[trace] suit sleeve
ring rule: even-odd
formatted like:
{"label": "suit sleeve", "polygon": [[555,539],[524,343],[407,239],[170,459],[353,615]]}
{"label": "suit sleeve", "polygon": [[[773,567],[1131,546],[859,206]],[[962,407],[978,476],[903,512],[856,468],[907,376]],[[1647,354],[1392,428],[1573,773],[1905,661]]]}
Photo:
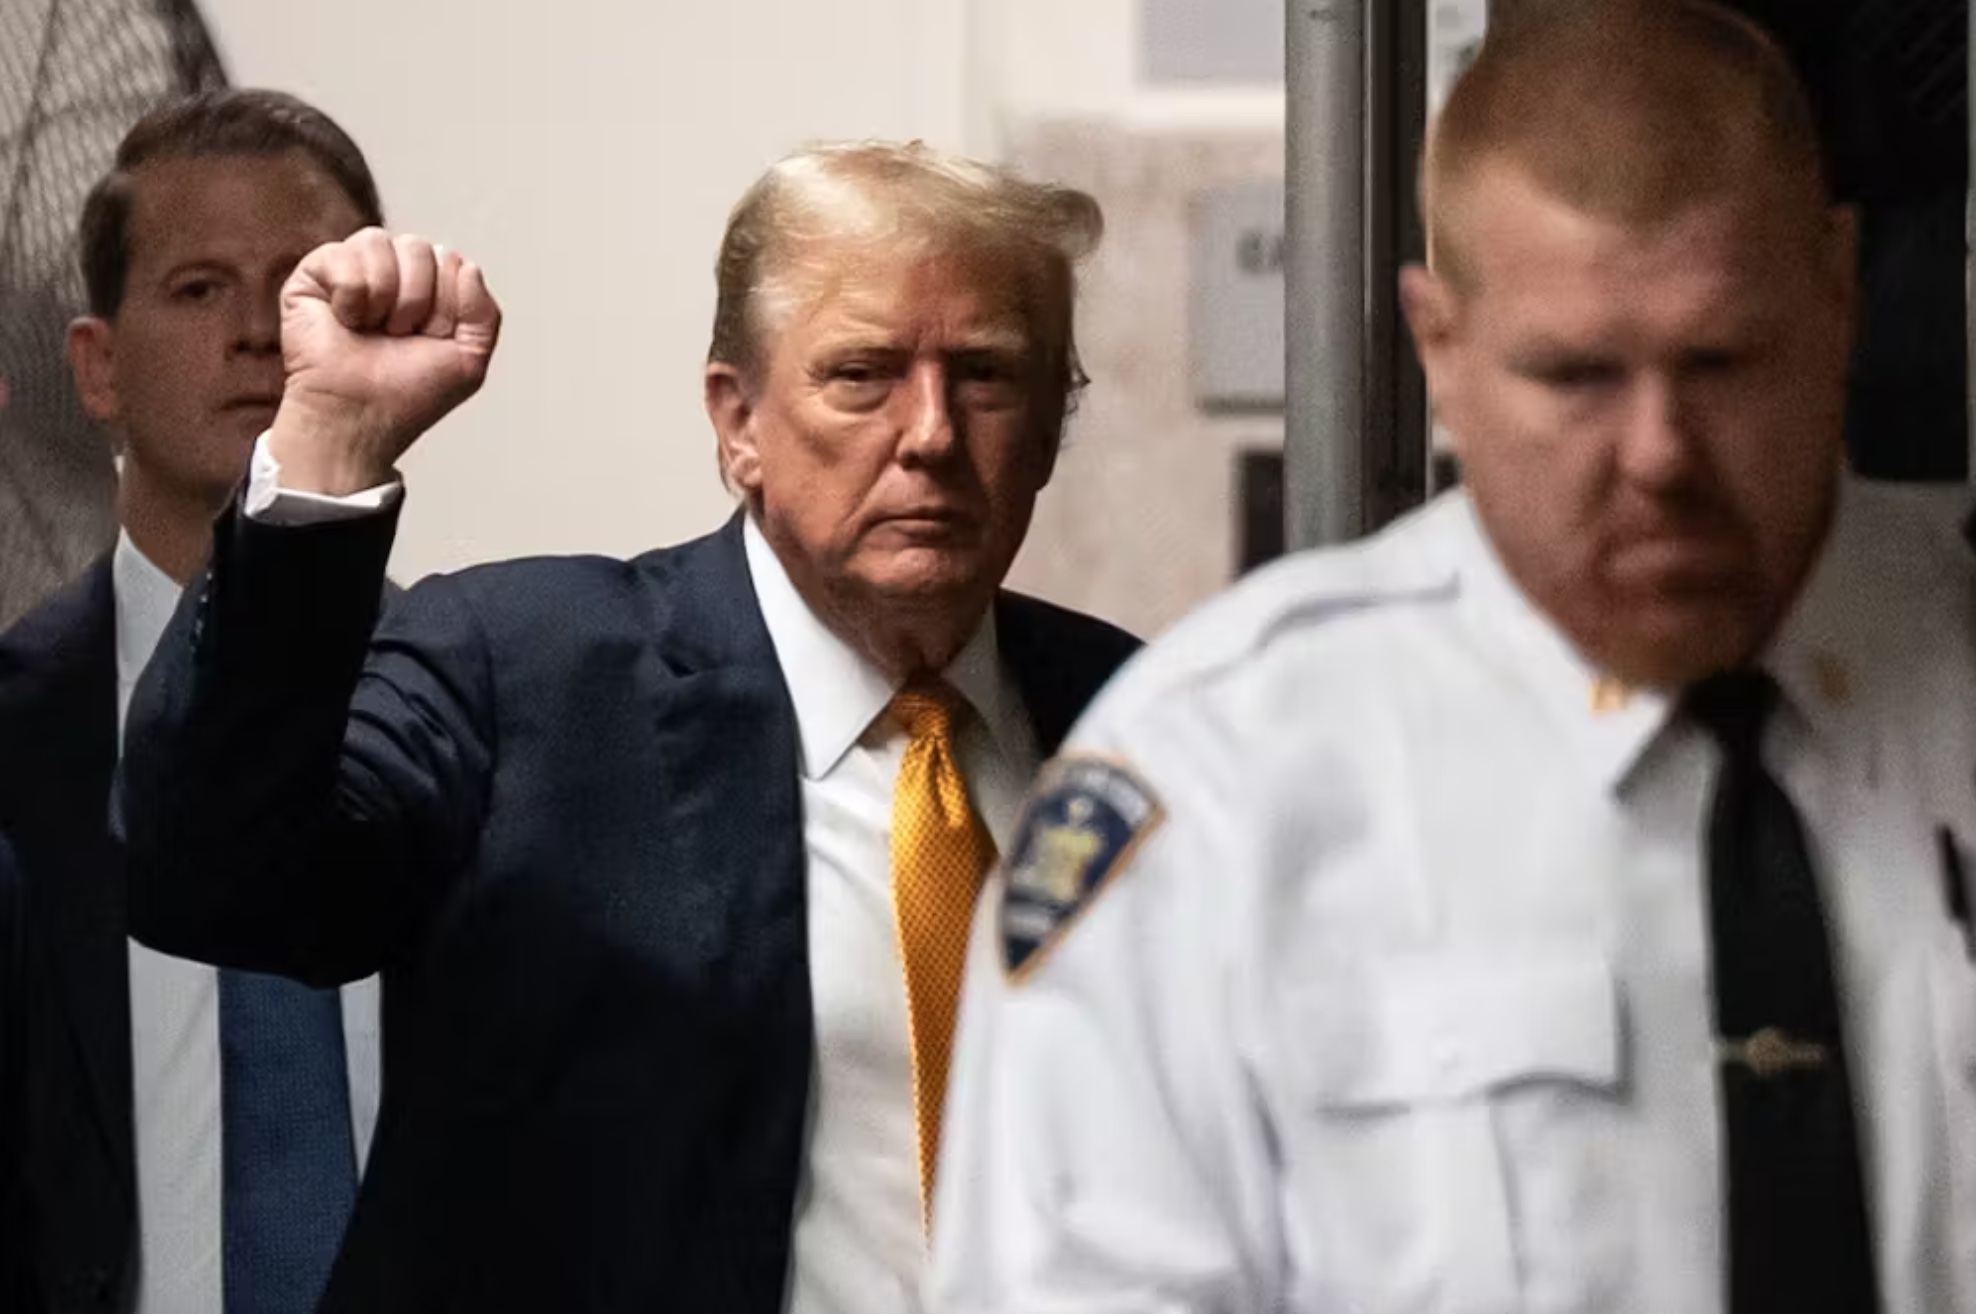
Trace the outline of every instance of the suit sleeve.
{"label": "suit sleeve", "polygon": [[[1229,910],[1216,892],[1230,863],[1197,798],[1107,751],[1091,754],[1092,737],[1080,731],[1081,743],[1046,771],[975,928],[945,1124],[929,1304],[937,1314],[1234,1314],[1279,1308],[1280,1251],[1265,1118],[1249,1086],[1239,1027],[1230,1026]],[[1051,887],[1050,877],[1025,872],[1055,818],[1060,842],[1075,845],[1078,819],[1104,816],[1104,773],[1132,769],[1162,813],[1142,826],[1115,828],[1105,849],[1087,860],[1083,898],[1057,906],[1054,927],[1039,936],[1038,903],[1016,892]],[[1082,762],[1100,783],[1095,795],[1065,784],[1064,768]]]}
{"label": "suit sleeve", "polygon": [[120,804],[130,855],[130,919],[133,935],[164,952],[229,966],[279,973],[320,985],[346,983],[382,969],[408,945],[471,854],[491,774],[491,683],[484,639],[458,585],[437,579],[406,594],[380,626],[378,616],[397,513],[395,508],[372,517],[303,527],[272,527],[230,511],[216,526],[213,564],[186,594],[132,701],[122,766]]}

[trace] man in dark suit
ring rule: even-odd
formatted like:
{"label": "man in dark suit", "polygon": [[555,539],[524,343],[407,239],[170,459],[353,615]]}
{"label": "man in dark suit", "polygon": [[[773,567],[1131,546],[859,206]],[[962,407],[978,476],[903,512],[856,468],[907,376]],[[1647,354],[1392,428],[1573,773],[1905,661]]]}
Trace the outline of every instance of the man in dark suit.
{"label": "man in dark suit", "polygon": [[[379,1094],[377,983],[326,996],[154,952],[127,939],[123,854],[110,829],[111,790],[126,702],[187,581],[203,567],[214,521],[245,474],[255,436],[269,426],[282,392],[278,291],[306,252],[380,220],[376,188],[357,146],[319,111],[280,94],[235,89],[162,106],[133,127],[83,210],[79,244],[92,313],[71,325],[68,344],[81,402],[121,451],[116,548],[0,638],[0,744],[0,825],[14,840],[37,913],[25,978],[25,1237],[32,1272],[51,1314],[252,1314],[312,1310],[332,1260]],[[259,1077],[316,1075],[320,1101]]]}
{"label": "man in dark suit", "polygon": [[480,386],[500,318],[475,265],[416,238],[369,232],[310,256],[285,290],[286,395],[242,501],[218,524],[211,573],[181,609],[138,698],[124,783],[137,934],[170,951],[330,984],[384,969],[410,982],[372,1162],[324,1307],[331,1311],[690,1311],[694,1314],[905,1314],[916,1309],[952,1018],[976,891],[1032,774],[1135,642],[1109,625],[1000,590],[1050,471],[1079,376],[1072,334],[1075,266],[1101,228],[1090,198],[921,148],[870,144],[805,151],[772,168],[734,210],[718,264],[719,302],[704,389],[725,476],[745,507],[714,535],[627,561],[581,558],[508,563],[423,582],[372,632],[400,492],[395,464],[418,435]]}

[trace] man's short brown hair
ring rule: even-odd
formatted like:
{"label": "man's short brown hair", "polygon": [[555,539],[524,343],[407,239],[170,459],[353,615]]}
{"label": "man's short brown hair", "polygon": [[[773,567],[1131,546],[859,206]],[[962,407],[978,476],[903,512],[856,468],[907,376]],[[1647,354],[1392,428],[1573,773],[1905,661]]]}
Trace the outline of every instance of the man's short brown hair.
{"label": "man's short brown hair", "polygon": [[1822,204],[1827,194],[1815,122],[1789,59],[1756,24],[1707,0],[1549,0],[1521,6],[1491,31],[1475,61],[1458,81],[1431,132],[1421,174],[1432,264],[1458,288],[1470,275],[1462,239],[1461,209],[1468,181],[1485,165],[1515,167],[1544,191],[1596,216],[1647,225],[1670,218],[1697,201],[1761,179],[1787,179]]}
{"label": "man's short brown hair", "polygon": [[132,174],[145,164],[164,159],[276,155],[300,151],[345,193],[367,226],[382,226],[383,216],[377,186],[360,148],[330,117],[297,98],[274,90],[219,89],[172,101],[149,112],[122,138],[111,169],[92,189],[84,203],[79,230],[79,255],[91,314],[106,319],[116,315],[126,290],[130,259],[128,226],[134,198]]}

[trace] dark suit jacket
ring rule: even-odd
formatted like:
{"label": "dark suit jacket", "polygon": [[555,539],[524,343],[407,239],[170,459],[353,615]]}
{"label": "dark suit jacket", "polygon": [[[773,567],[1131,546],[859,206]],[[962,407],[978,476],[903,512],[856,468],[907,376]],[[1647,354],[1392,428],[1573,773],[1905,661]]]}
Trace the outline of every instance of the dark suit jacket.
{"label": "dark suit jacket", "polygon": [[[556,558],[481,568],[419,585],[370,633],[393,524],[380,518],[293,530],[223,519],[207,584],[189,593],[136,698],[124,768],[135,933],[168,952],[333,983],[391,967],[411,1000],[358,1207],[323,1308],[332,1311],[689,1311],[693,1314],[777,1314],[783,1298],[813,1056],[796,724],[747,571],[739,519],[714,536],[628,561]],[[997,606],[1001,648],[1046,753],[1136,643],[1108,625],[1031,600],[1005,595]]]}
{"label": "dark suit jacket", "polygon": [[[124,853],[111,826],[112,787],[118,759],[116,607],[112,560],[108,555],[0,637],[0,745],[26,745],[30,751],[0,753],[0,831],[14,840],[37,930],[22,959],[20,1054],[24,1071],[21,1093],[22,1161],[19,1229],[27,1264],[48,1314],[112,1314],[135,1307],[138,1237]],[[384,1034],[389,1047],[391,997],[386,990]]]}
{"label": "dark suit jacket", "polygon": [[0,1310],[11,1314],[28,1309],[29,1297],[23,1265],[25,1253],[20,1193],[20,1156],[23,1142],[20,1122],[21,1068],[19,1055],[21,986],[20,956],[24,946],[24,912],[20,878],[12,847],[0,834]]}
{"label": "dark suit jacket", "polygon": [[24,961],[22,1054],[25,1068],[23,1194],[29,1267],[49,1314],[92,1314],[129,1308],[135,1293],[136,1207],[131,1082],[129,993],[122,858],[109,832],[108,809],[117,756],[115,610],[110,562],[107,556],[0,637],[0,746],[0,829],[12,839],[25,876],[36,925]]}

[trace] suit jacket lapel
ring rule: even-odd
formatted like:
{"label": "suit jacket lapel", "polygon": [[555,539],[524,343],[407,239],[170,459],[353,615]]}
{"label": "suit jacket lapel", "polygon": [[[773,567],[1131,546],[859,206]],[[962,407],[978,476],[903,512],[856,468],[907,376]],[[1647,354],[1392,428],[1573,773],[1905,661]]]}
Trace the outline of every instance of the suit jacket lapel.
{"label": "suit jacket lapel", "polygon": [[795,716],[749,576],[738,515],[720,532],[690,545],[640,558],[655,650],[662,660],[637,702],[650,710],[658,747],[659,790],[670,820],[661,889],[650,892],[651,915],[666,917],[669,936],[690,935],[699,943],[679,950],[707,970],[710,1000],[753,1020],[748,1033],[760,1043],[735,1062],[752,1076],[734,1089],[736,1141],[721,1146],[721,1190],[704,1205],[733,1237],[736,1254],[758,1258],[778,1283],[787,1263],[788,1229],[801,1162],[814,1043],[807,947],[805,851]]}
{"label": "suit jacket lapel", "polygon": [[798,965],[807,957],[803,923],[803,844],[795,718],[748,572],[738,518],[717,534],[672,551],[641,558],[655,648],[664,661],[639,699],[650,710],[660,744],[661,796],[686,824],[672,826],[673,881],[704,885],[696,896],[788,939]]}

